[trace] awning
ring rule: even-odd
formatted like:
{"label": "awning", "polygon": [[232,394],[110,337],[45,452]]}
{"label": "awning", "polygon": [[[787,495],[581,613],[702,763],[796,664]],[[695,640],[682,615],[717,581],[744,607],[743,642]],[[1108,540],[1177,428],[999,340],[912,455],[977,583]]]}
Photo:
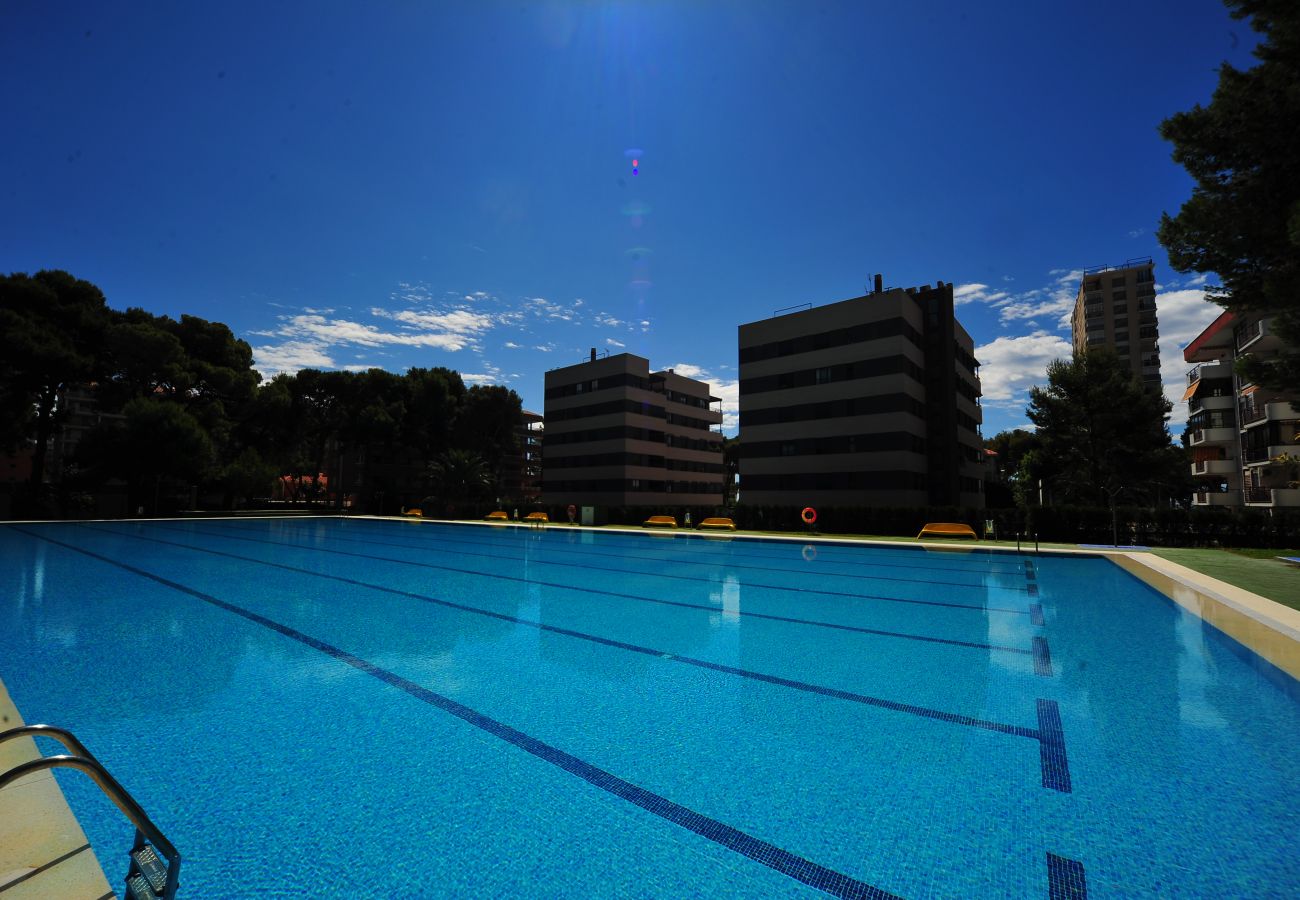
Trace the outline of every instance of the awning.
{"label": "awning", "polygon": [[1182,397],[1182,402],[1188,401],[1197,391],[1201,383],[1200,378],[1197,381],[1193,383],[1186,389],[1184,394]]}

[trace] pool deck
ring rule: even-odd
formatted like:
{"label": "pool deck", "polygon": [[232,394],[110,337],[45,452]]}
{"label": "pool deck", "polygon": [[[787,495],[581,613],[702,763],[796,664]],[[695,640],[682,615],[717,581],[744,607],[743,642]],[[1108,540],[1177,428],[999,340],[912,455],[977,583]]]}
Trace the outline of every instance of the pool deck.
{"label": "pool deck", "polygon": [[[69,900],[102,900],[116,896],[52,773],[47,771],[26,777],[0,791],[0,897],[4,900],[38,900],[42,898],[65,898]],[[42,755],[31,738],[17,738],[0,745],[0,772]],[[0,680],[0,730],[7,730],[24,724],[4,685]]]}

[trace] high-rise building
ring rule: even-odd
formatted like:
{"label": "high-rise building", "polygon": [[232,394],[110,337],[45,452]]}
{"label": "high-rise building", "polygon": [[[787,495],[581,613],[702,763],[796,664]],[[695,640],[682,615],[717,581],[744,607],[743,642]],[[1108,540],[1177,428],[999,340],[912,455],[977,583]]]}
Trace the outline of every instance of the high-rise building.
{"label": "high-rise building", "polygon": [[1224,312],[1184,349],[1185,361],[1198,363],[1189,373],[1184,398],[1188,405],[1187,441],[1192,455],[1192,473],[1198,484],[1192,502],[1198,506],[1300,507],[1300,405],[1300,394],[1264,388],[1243,380],[1235,371],[1235,361],[1245,354],[1268,359],[1288,350],[1272,329],[1270,316]]}
{"label": "high-rise building", "polygon": [[873,294],[739,325],[740,399],[740,500],[747,504],[805,506],[983,506],[980,388],[972,339],[954,317],[952,284],[884,290],[878,275]]}
{"label": "high-rise building", "polygon": [[1072,339],[1075,354],[1102,348],[1112,349],[1127,363],[1134,374],[1150,391],[1161,392],[1156,295],[1153,264],[1150,258],[1127,261],[1121,266],[1086,269],[1080,283],[1072,315]]}
{"label": "high-rise building", "polygon": [[723,503],[723,471],[720,399],[711,395],[709,384],[668,371],[650,372],[648,359],[626,353],[598,358],[593,349],[590,361],[549,371],[545,375],[546,456],[542,470],[542,496],[546,504],[606,507],[629,506],[717,506]]}

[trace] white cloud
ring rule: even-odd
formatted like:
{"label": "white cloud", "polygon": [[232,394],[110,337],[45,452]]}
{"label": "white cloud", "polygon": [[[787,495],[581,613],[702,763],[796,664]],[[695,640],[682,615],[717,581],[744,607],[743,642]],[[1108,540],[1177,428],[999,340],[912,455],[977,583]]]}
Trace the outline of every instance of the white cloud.
{"label": "white cloud", "polygon": [[1042,329],[1028,335],[1016,336],[1000,336],[993,341],[975,348],[975,356],[981,362],[980,377],[984,405],[1021,413],[1028,404],[1028,390],[1035,385],[1046,385],[1046,365],[1057,359],[1069,359],[1073,353],[1070,343],[1061,337]]}
{"label": "white cloud", "polygon": [[502,379],[499,374],[483,373],[461,373],[461,378],[464,383],[468,385],[484,385],[500,383]]}
{"label": "white cloud", "polygon": [[325,352],[326,346],[320,343],[305,341],[292,341],[277,345],[270,345],[253,348],[254,358],[254,366],[264,377],[268,379],[279,373],[293,373],[305,368],[318,368],[327,369],[335,367],[334,360]]}
{"label": "white cloud", "polygon": [[512,341],[506,341],[503,346],[508,349],[521,349],[522,345],[519,344]]}
{"label": "white cloud", "polygon": [[602,311],[596,314],[593,324],[599,327],[613,327],[615,328],[625,326],[625,322]]}
{"label": "white cloud", "polygon": [[606,338],[605,343],[609,346],[622,349],[627,346],[623,343],[611,338]]}
{"label": "white cloud", "polygon": [[684,363],[678,363],[670,368],[676,373],[692,379],[703,380],[707,378],[708,372],[701,367],[692,364]]}
{"label": "white cloud", "polygon": [[974,302],[981,302],[994,305],[1012,296],[1004,291],[996,291],[990,292],[988,285],[977,283],[969,283],[956,286],[954,290],[954,305],[959,306]]}
{"label": "white cloud", "polygon": [[1209,273],[1202,273],[1189,278],[1186,283],[1186,286],[1191,287],[1201,286],[1206,284],[1209,278]]}

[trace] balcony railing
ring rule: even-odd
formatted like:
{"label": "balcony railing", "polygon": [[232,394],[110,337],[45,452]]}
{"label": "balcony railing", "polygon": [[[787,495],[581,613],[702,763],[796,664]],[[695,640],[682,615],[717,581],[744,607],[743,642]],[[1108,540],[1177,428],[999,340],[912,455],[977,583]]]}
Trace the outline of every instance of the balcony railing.
{"label": "balcony railing", "polygon": [[1265,447],[1253,447],[1243,448],[1242,455],[1243,461],[1247,463],[1262,462],[1270,459],[1269,448]]}
{"label": "balcony railing", "polygon": [[1271,503],[1273,499],[1271,488],[1250,487],[1244,490],[1245,502],[1250,503]]}

